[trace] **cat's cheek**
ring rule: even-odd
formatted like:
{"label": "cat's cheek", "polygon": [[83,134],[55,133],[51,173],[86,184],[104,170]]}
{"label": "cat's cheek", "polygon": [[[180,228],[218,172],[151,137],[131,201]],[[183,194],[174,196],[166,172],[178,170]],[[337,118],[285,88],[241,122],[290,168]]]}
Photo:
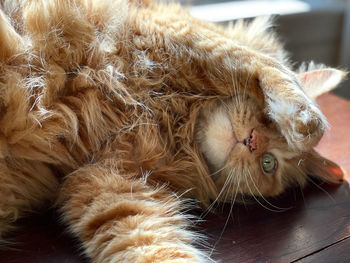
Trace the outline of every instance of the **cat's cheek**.
{"label": "cat's cheek", "polygon": [[207,159],[210,164],[216,168],[220,168],[224,163],[236,143],[236,141],[231,123],[227,116],[227,114],[221,110],[217,110],[208,118],[208,122],[207,127],[201,127],[206,130],[203,132],[204,136],[199,140],[200,149]]}
{"label": "cat's cheek", "polygon": [[217,168],[221,167],[224,163],[232,148],[233,143],[234,139],[233,136],[229,137],[218,136],[219,133],[218,132],[217,136],[213,135],[210,135],[206,136],[205,142],[203,142],[201,146],[201,150],[207,159],[210,164]]}

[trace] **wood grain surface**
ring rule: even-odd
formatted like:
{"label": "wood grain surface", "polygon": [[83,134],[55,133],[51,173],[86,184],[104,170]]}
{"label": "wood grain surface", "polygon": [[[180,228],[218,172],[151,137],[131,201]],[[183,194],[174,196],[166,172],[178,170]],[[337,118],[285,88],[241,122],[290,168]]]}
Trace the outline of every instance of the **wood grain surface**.
{"label": "wood grain surface", "polygon": [[[211,256],[219,262],[293,262],[304,263],[315,262],[319,263],[344,262],[350,262],[350,189],[347,181],[339,187],[316,183],[312,181],[304,190],[298,189],[292,189],[281,197],[265,201],[261,199],[261,204],[235,205],[232,210],[230,206],[218,207],[215,214],[211,214],[205,217],[204,222],[194,226],[196,230],[208,236],[208,247],[215,247]],[[63,226],[57,222],[57,215],[54,211],[41,215],[36,215],[28,219],[22,220],[23,227],[9,238],[14,244],[0,252],[0,262],[13,263],[79,263],[88,262],[81,254],[78,241],[66,234]],[[327,94],[319,97],[318,102],[329,121],[330,127],[317,148],[324,156],[340,164],[347,173],[346,180],[350,181],[350,102],[331,94]]]}

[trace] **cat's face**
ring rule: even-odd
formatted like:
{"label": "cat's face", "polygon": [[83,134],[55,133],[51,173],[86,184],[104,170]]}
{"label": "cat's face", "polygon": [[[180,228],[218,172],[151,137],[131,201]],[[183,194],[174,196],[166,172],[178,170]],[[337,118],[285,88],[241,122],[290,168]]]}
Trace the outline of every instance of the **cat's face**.
{"label": "cat's face", "polygon": [[203,108],[197,122],[196,138],[200,149],[205,158],[213,179],[220,193],[218,199],[222,201],[234,200],[237,194],[242,195],[267,196],[274,196],[279,194],[292,184],[304,185],[307,179],[307,174],[314,172],[322,173],[322,162],[327,161],[327,165],[334,165],[329,161],[321,158],[316,152],[301,153],[290,150],[286,141],[274,123],[264,114],[262,106],[255,98],[245,95],[239,95],[229,99],[215,101]]}

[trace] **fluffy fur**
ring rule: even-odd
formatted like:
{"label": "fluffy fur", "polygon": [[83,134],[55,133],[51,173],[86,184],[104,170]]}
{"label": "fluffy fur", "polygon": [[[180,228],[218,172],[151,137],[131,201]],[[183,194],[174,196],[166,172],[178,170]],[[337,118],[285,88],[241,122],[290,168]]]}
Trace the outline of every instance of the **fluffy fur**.
{"label": "fluffy fur", "polygon": [[[269,31],[269,19],[258,19],[249,24],[238,22],[234,27],[225,29],[194,19],[177,4],[160,4],[149,1],[136,2],[94,0],[37,0],[33,1],[7,0],[1,2],[0,21],[0,165],[0,234],[7,232],[18,218],[49,203],[55,203],[61,207],[63,216],[73,234],[79,237],[87,255],[97,262],[204,262],[210,259],[194,245],[197,236],[188,230],[188,216],[182,213],[184,204],[177,195],[195,197],[206,207],[214,200],[233,201],[237,194],[275,196],[294,183],[304,184],[308,172],[336,182],[340,179],[329,172],[329,167],[338,168],[335,164],[319,156],[312,149],[320,139],[326,126],[325,118],[315,104],[303,90],[302,86],[319,89],[313,96],[333,88],[344,75],[341,71],[322,69],[296,74],[291,71],[286,55],[274,34]],[[235,123],[234,131],[239,140],[246,138],[248,126],[259,127],[259,148],[250,155],[246,147],[240,144],[240,152],[231,155],[227,145],[233,141],[231,123]],[[261,173],[260,157],[268,148],[279,160],[279,168],[273,177]],[[338,76],[335,80],[326,82],[334,73]],[[314,75],[318,76],[318,84],[314,85]]]}

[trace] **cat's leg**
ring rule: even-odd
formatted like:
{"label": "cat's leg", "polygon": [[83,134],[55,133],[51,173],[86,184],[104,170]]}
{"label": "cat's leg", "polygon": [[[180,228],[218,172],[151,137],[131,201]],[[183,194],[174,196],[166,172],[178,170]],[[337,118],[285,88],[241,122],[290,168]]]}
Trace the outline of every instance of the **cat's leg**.
{"label": "cat's leg", "polygon": [[117,170],[92,165],[79,169],[68,177],[63,185],[60,198],[65,219],[73,233],[79,237],[83,244],[86,254],[98,263],[129,262],[207,262],[205,254],[191,244],[196,240],[196,235],[188,230],[188,219],[181,212],[184,208],[184,204],[164,189],[155,189],[147,185],[143,180],[135,179],[126,179],[120,176]]}
{"label": "cat's leg", "polygon": [[271,62],[267,65],[262,63],[257,66],[259,69],[258,73],[259,77],[259,83],[263,91],[266,107],[267,114],[276,122],[291,148],[295,150],[305,151],[315,146],[321,138],[327,126],[326,119],[313,100],[308,97],[302,89],[300,81],[294,73],[281,65]]}
{"label": "cat's leg", "polygon": [[53,201],[56,197],[58,186],[58,182],[49,167],[40,162],[28,161],[21,159],[6,158],[4,159],[0,159],[0,238],[2,238],[4,233],[5,233],[12,229],[16,220],[24,215],[41,207],[48,201]]}

